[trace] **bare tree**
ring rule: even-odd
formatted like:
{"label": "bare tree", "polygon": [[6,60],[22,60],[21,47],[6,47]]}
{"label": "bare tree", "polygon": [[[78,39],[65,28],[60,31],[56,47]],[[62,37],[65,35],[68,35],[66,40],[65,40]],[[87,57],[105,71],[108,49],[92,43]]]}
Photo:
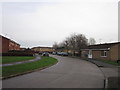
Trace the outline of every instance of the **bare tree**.
{"label": "bare tree", "polygon": [[72,55],[75,55],[76,45],[76,34],[74,33],[73,35],[72,33],[68,41],[69,43],[69,47],[72,52]]}
{"label": "bare tree", "polygon": [[94,45],[96,42],[94,38],[89,38],[89,45]]}
{"label": "bare tree", "polygon": [[80,54],[82,48],[86,47],[88,45],[88,41],[86,37],[84,36],[86,35],[80,34],[74,34],[76,33],[72,34],[68,40],[69,45],[68,43],[69,47],[69,50],[70,48],[73,52],[73,54],[74,56],[76,51],[77,52]]}
{"label": "bare tree", "polygon": [[80,56],[81,50],[81,49],[86,47],[88,44],[88,39],[84,36],[86,35],[80,34],[76,34],[74,33],[72,34],[68,37],[62,42],[58,44],[56,43],[52,46],[55,48],[56,47],[60,49],[66,49],[68,53],[68,50],[71,50],[72,51],[72,55],[75,55],[75,52],[78,52]]}
{"label": "bare tree", "polygon": [[55,50],[59,47],[58,46],[57,42],[54,42],[53,47]]}
{"label": "bare tree", "polygon": [[67,51],[68,54],[69,46],[69,38],[65,38],[67,39],[63,41],[63,45],[64,47]]}
{"label": "bare tree", "polygon": [[86,37],[84,37],[86,36],[82,34],[78,34],[77,36],[76,34],[76,50],[79,54],[80,56],[81,52],[81,49],[86,47],[88,45],[88,41]]}

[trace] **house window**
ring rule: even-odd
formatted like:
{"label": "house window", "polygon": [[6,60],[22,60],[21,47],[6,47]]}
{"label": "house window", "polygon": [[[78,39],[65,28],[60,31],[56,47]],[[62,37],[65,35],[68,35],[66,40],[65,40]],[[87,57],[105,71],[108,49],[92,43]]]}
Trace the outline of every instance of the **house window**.
{"label": "house window", "polygon": [[107,51],[101,51],[101,56],[103,57],[107,57]]}

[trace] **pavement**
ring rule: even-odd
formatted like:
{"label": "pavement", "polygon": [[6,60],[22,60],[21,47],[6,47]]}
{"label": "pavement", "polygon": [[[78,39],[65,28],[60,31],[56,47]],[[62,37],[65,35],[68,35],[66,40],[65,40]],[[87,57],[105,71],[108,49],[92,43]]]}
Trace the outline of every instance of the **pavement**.
{"label": "pavement", "polygon": [[105,63],[97,60],[91,60],[93,59],[89,60],[87,60],[95,64],[99,67],[103,74],[105,78],[105,88],[117,88],[118,89],[119,88],[120,90],[120,81],[119,83],[120,77],[120,66],[117,66]]}
{"label": "pavement", "polygon": [[34,59],[23,61],[11,63],[4,64],[0,64],[0,66],[10,66],[20,64],[28,63],[36,61],[41,60],[41,57],[38,55],[36,55]]}
{"label": "pavement", "polygon": [[15,77],[3,80],[2,84],[3,88],[104,88],[104,79],[105,79],[103,74],[99,68],[94,64],[90,62],[83,60],[74,58],[58,56],[54,55],[50,55],[53,57],[57,59],[58,59],[58,63],[48,68],[34,72],[20,76]]}
{"label": "pavement", "polygon": [[111,64],[105,63],[99,60],[95,60],[91,59],[89,60],[87,60],[95,64],[99,67],[109,67],[113,68],[117,66]]}
{"label": "pavement", "polygon": [[118,77],[119,75],[119,73],[120,69],[119,71],[120,67],[110,64],[105,63],[97,60],[87,60],[95,64],[101,69],[104,74],[106,78],[111,77]]}

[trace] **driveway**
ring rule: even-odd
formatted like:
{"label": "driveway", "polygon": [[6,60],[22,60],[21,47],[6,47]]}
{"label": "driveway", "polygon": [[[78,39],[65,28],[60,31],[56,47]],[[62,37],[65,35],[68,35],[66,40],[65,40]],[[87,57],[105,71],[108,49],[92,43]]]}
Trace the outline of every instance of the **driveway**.
{"label": "driveway", "polygon": [[97,66],[87,61],[82,60],[73,58],[57,56],[55,55],[51,55],[52,57],[57,58],[59,62],[57,64],[45,69],[31,73],[25,75],[19,76],[12,78],[4,80],[3,81],[3,88],[103,88],[104,86],[104,76],[100,70]]}

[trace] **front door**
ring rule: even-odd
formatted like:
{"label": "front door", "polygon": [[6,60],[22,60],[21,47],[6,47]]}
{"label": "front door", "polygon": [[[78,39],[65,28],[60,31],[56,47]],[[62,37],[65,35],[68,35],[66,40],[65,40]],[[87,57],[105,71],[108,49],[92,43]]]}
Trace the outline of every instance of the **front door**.
{"label": "front door", "polygon": [[89,50],[88,58],[92,58],[92,50]]}

